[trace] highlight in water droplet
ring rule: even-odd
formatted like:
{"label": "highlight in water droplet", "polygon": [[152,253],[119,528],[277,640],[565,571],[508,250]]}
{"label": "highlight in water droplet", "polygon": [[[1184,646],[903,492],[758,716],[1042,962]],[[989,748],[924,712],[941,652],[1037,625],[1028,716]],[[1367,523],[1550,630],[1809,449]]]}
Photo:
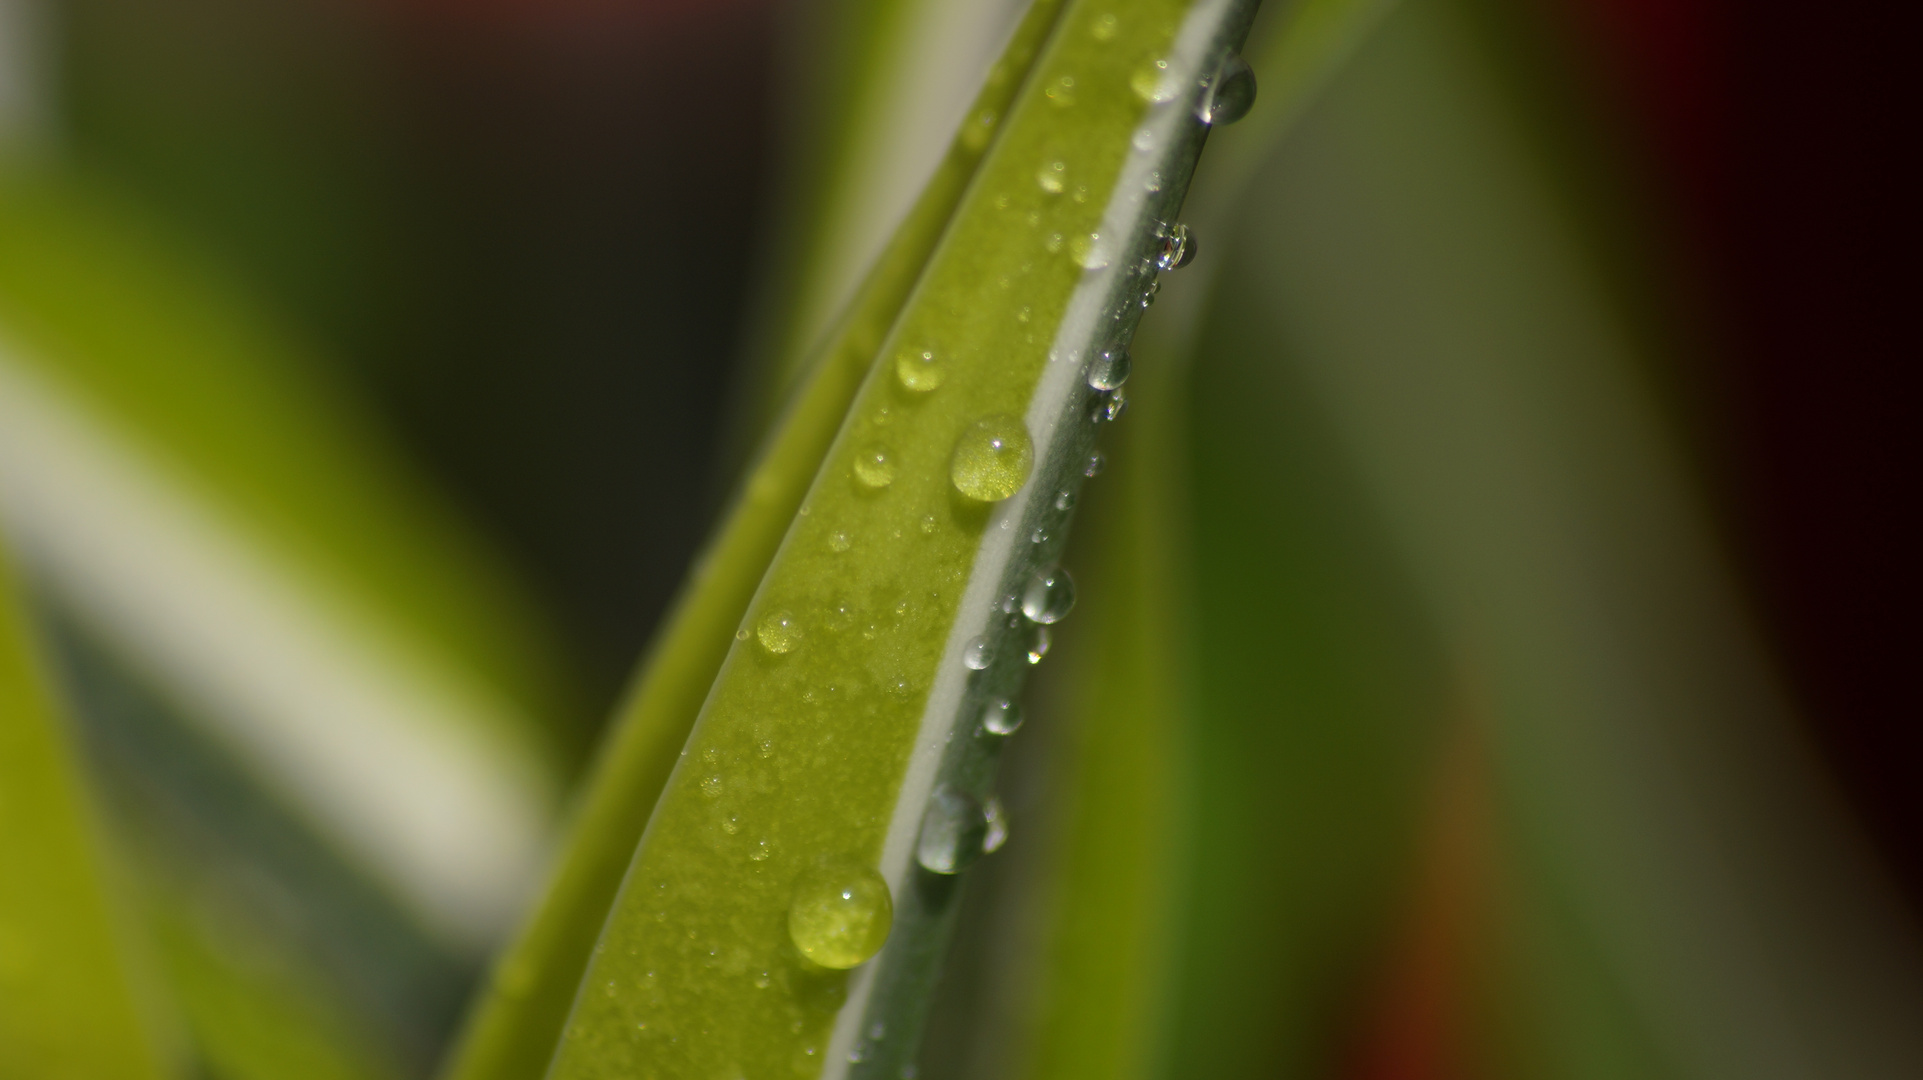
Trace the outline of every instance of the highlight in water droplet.
{"label": "highlight in water droplet", "polygon": [[999,797],[991,796],[984,807],[984,813],[987,823],[987,829],[984,836],[983,847],[984,854],[990,854],[1000,849],[1008,840],[1008,829],[1006,813]]}
{"label": "highlight in water droplet", "polygon": [[985,670],[991,663],[992,655],[989,643],[984,636],[976,636],[965,645],[962,654],[963,665],[971,670]]}
{"label": "highlight in water droplet", "polygon": [[951,480],[961,494],[976,501],[993,502],[1006,499],[1015,494],[1027,480],[1033,465],[1033,443],[1021,419],[998,413],[977,421],[960,436],[951,459]]}
{"label": "highlight in water droplet", "polygon": [[1196,246],[1189,227],[1182,223],[1175,223],[1167,229],[1156,262],[1157,268],[1165,271],[1179,269],[1189,264],[1195,256]]}
{"label": "highlight in water droplet", "polygon": [[1072,579],[1066,571],[1058,567],[1031,576],[1023,595],[1022,609],[1025,616],[1036,623],[1051,624],[1058,622],[1069,613],[1075,603],[1075,591]]}
{"label": "highlight in water droplet", "polygon": [[791,940],[801,953],[816,964],[833,969],[849,969],[873,957],[885,942],[891,928],[893,912],[892,898],[884,880],[873,868],[847,858],[820,862],[797,879],[788,913],[788,927]]}
{"label": "highlight in water droplet", "polygon": [[982,805],[970,795],[943,784],[936,789],[924,814],[918,839],[916,857],[922,867],[933,873],[950,875],[962,872],[982,854],[988,823]]}
{"label": "highlight in water droplet", "polygon": [[878,444],[872,444],[857,452],[854,460],[853,471],[858,482],[867,489],[877,490],[890,486],[896,474],[896,465],[890,450]]}
{"label": "highlight in water droplet", "polygon": [[1232,124],[1247,115],[1256,98],[1257,88],[1253,70],[1239,54],[1231,54],[1217,73],[1209,92],[1198,114],[1199,118],[1212,126]]}
{"label": "highlight in water droplet", "polygon": [[1052,643],[1051,632],[1046,625],[1036,624],[1031,629],[1027,640],[1026,659],[1032,665],[1037,664],[1049,653]]}
{"label": "highlight in water droplet", "polygon": [[991,700],[984,707],[980,721],[982,729],[990,734],[1001,736],[1012,735],[1021,727],[1025,719],[1023,712],[1019,705],[1009,699],[997,697]]}
{"label": "highlight in water droplet", "polygon": [[918,393],[928,392],[940,387],[945,377],[945,366],[932,349],[906,349],[897,354],[895,368],[898,381],[905,389]]}
{"label": "highlight in water droplet", "polygon": [[798,621],[792,612],[783,609],[769,613],[757,625],[756,634],[761,645],[770,653],[778,655],[790,652],[800,643],[802,632]]}
{"label": "highlight in water droplet", "polygon": [[1091,363],[1087,375],[1087,384],[1094,389],[1104,391],[1114,390],[1127,381],[1131,372],[1132,362],[1129,352],[1124,348],[1118,346],[1097,355]]}

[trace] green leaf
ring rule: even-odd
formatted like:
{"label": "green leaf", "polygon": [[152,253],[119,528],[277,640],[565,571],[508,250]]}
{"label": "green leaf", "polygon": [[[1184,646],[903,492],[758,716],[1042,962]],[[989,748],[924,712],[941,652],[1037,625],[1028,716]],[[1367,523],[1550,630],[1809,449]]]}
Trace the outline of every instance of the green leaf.
{"label": "green leaf", "polygon": [[0,851],[4,851],[9,871],[0,877],[0,1073],[23,1080],[76,1080],[83,1077],[143,1078],[160,1076],[159,1062],[137,1009],[133,984],[118,946],[124,939],[105,884],[106,866],[91,808],[50,695],[8,569],[0,563]]}
{"label": "green leaf", "polygon": [[[955,881],[917,866],[917,834],[931,805],[965,827],[991,792],[995,738],[978,721],[996,697],[1013,694],[1047,637],[1012,605],[1056,555],[1095,431],[1090,408],[1110,409],[1084,382],[1098,351],[1125,345],[1155,274],[1162,220],[1179,200],[1206,128],[1197,118],[1206,84],[1247,29],[1248,6],[1140,3],[1107,10],[1071,7],[1040,59],[895,326],[759,590],[649,826],[587,975],[554,1066],[554,1076],[816,1072],[882,1074],[910,1061],[956,894]],[[894,911],[887,949],[849,976],[888,914],[874,890],[885,884]]]}
{"label": "green leaf", "polygon": [[[978,123],[961,134],[811,364],[811,373],[774,430],[720,531],[702,555],[641,668],[586,785],[561,860],[533,917],[499,962],[454,1052],[446,1075],[463,1080],[533,1076],[546,1069],[596,940],[651,813],[761,579],[791,523],[878,349],[981,161],[994,127]],[[971,118],[1004,114],[1060,9],[1058,0],[1042,0],[1031,7],[970,111]]]}

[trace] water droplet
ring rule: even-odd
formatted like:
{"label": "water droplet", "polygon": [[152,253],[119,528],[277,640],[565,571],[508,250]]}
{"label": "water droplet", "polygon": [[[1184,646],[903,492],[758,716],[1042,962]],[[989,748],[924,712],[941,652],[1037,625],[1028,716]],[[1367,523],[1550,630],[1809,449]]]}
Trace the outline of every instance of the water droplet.
{"label": "water droplet", "polygon": [[1159,170],[1155,170],[1150,173],[1144,184],[1146,191],[1153,193],[1161,192],[1164,183],[1163,176]]}
{"label": "water droplet", "polygon": [[757,840],[749,853],[749,859],[758,863],[769,859],[773,853],[773,842],[767,838],[762,838]]}
{"label": "water droplet", "polygon": [[702,794],[710,798],[717,798],[723,793],[724,781],[720,775],[711,775],[702,779],[699,783],[699,788]]}
{"label": "water droplet", "polygon": [[1058,194],[1065,190],[1065,162],[1057,160],[1044,165],[1037,173],[1038,184],[1047,193]]}
{"label": "water droplet", "polygon": [[1096,19],[1091,29],[1091,34],[1097,41],[1106,42],[1114,39],[1118,31],[1118,20],[1112,13],[1102,15]]}
{"label": "water droplet", "polygon": [[978,152],[985,148],[995,128],[998,117],[994,110],[984,109],[977,112],[964,127],[961,136],[963,144],[968,150]]}
{"label": "water droplet", "polygon": [[998,797],[991,796],[984,808],[984,814],[988,826],[984,837],[983,850],[985,854],[992,853],[1000,849],[1008,840],[1008,830],[1006,814],[1002,804]]}
{"label": "water droplet", "polygon": [[1099,354],[1090,365],[1087,376],[1087,383],[1093,389],[1107,391],[1120,387],[1130,376],[1132,365],[1131,356],[1125,348],[1117,347]]}
{"label": "water droplet", "polygon": [[1155,145],[1155,135],[1153,129],[1147,126],[1142,126],[1135,131],[1130,142],[1136,151],[1147,152]]}
{"label": "water droplet", "polygon": [[1069,613],[1075,603],[1075,591],[1072,579],[1061,567],[1035,574],[1030,580],[1024,592],[1022,603],[1023,613],[1032,621],[1043,624],[1052,624],[1060,621]]}
{"label": "water droplet", "polygon": [[1039,526],[1032,531],[1030,538],[1030,542],[1034,544],[1041,544],[1046,542],[1049,538],[1049,531],[1044,527]]}
{"label": "water droplet", "polygon": [[849,860],[836,860],[820,863],[798,878],[787,917],[790,936],[797,949],[812,962],[831,969],[849,969],[873,957],[886,941],[892,924],[893,906],[887,884],[872,867]]}
{"label": "water droplet", "polygon": [[1031,665],[1039,663],[1048,653],[1052,644],[1052,638],[1048,626],[1037,624],[1031,628],[1028,638],[1026,653],[1026,658]]}
{"label": "water droplet", "polygon": [[1199,113],[1199,118],[1213,126],[1232,124],[1245,116],[1255,101],[1257,89],[1254,73],[1246,61],[1238,54],[1231,54],[1213,80],[1213,86]]}
{"label": "water droplet", "polygon": [[932,349],[908,349],[897,354],[895,368],[898,380],[904,388],[917,393],[929,392],[939,387],[945,378],[945,366]]}
{"label": "water droplet", "polygon": [[773,981],[771,972],[765,970],[756,974],[753,978],[753,984],[758,988],[765,989],[771,986]]}
{"label": "water droplet", "polygon": [[1062,75],[1047,86],[1044,91],[1045,97],[1056,107],[1071,107],[1075,102],[1075,81],[1071,75]]}
{"label": "water droplet", "polygon": [[1000,501],[1014,495],[1026,481],[1033,466],[1033,445],[1024,423],[1015,417],[999,414],[983,418],[968,428],[958,441],[951,460],[951,481],[965,497],[984,502]]}
{"label": "water droplet", "polygon": [[984,670],[989,666],[992,659],[991,649],[985,637],[975,636],[964,647],[962,655],[963,665],[972,670]]}
{"label": "water droplet", "polygon": [[1074,494],[1066,489],[1058,492],[1053,502],[1054,508],[1058,511],[1066,512],[1074,506]]}
{"label": "water droplet", "polygon": [[1196,252],[1196,246],[1189,228],[1186,224],[1176,223],[1168,228],[1156,261],[1157,268],[1164,271],[1179,269],[1189,264],[1193,259]]}
{"label": "water droplet", "polygon": [[778,655],[790,652],[799,644],[802,635],[799,623],[793,613],[784,609],[770,613],[761,620],[756,629],[756,634],[762,646],[770,653]]}
{"label": "water droplet", "polygon": [[1016,703],[1006,698],[995,698],[988,702],[983,711],[980,722],[983,730],[993,735],[1002,736],[1013,735],[1022,725],[1025,718],[1021,707]]}
{"label": "water droplet", "polygon": [[920,529],[923,534],[931,535],[936,531],[938,523],[934,515],[931,514],[923,516],[920,522]]}
{"label": "water droplet", "polygon": [[924,814],[917,846],[917,860],[926,870],[945,875],[961,873],[980,856],[988,824],[982,806],[973,797],[944,784],[936,790]]}
{"label": "water droplet", "polygon": [[739,832],[740,826],[738,815],[730,815],[721,822],[721,827],[723,832],[729,835],[734,835]]}
{"label": "water droplet", "polygon": [[896,466],[893,456],[887,448],[879,445],[870,445],[856,454],[853,469],[857,481],[868,489],[878,490],[891,484],[896,474]]}
{"label": "water droplet", "polygon": [[1091,411],[1091,419],[1096,422],[1111,422],[1120,418],[1126,410],[1128,402],[1125,387],[1118,387],[1099,398]]}
{"label": "water droplet", "polygon": [[830,535],[827,546],[833,551],[839,553],[849,551],[853,543],[850,536],[845,530],[837,530]]}
{"label": "water droplet", "polygon": [[1062,250],[1064,242],[1064,235],[1058,231],[1050,234],[1044,241],[1045,250],[1051,253],[1056,253]]}
{"label": "water droplet", "polygon": [[1091,454],[1084,467],[1083,473],[1085,477],[1093,478],[1101,473],[1106,465],[1106,457],[1102,452],[1096,451]]}
{"label": "water droplet", "polygon": [[1159,59],[1135,69],[1131,76],[1129,85],[1141,100],[1154,104],[1164,103],[1174,98],[1174,90],[1169,85],[1166,77],[1169,66],[1167,59]]}
{"label": "water droplet", "polygon": [[1071,258],[1085,269],[1098,270],[1108,265],[1108,258],[1106,248],[1099,233],[1078,234],[1069,241],[1068,247]]}

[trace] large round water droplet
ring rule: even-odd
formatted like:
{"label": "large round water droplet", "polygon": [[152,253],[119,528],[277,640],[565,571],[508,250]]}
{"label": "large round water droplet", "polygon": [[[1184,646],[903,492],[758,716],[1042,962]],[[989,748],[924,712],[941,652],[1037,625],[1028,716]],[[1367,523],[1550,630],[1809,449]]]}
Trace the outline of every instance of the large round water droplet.
{"label": "large round water droplet", "polygon": [[988,733],[999,736],[1008,736],[1018,731],[1025,719],[1020,705],[1006,698],[997,698],[988,702],[983,711],[981,718],[981,727]]}
{"label": "large round water droplet", "polygon": [[870,445],[859,451],[855,457],[853,468],[856,479],[862,486],[871,490],[878,490],[891,484],[896,474],[896,465],[893,455],[886,447],[879,445]]}
{"label": "large round water droplet", "polygon": [[786,610],[778,610],[765,615],[757,626],[756,633],[758,640],[768,652],[779,655],[792,651],[800,642],[802,635],[799,623],[793,613]]}
{"label": "large round water droplet", "polygon": [[967,429],[958,441],[951,460],[951,479],[957,489],[968,498],[984,502],[999,501],[1013,496],[1026,481],[1033,466],[1033,444],[1025,425],[1015,417],[997,414],[981,419]]}
{"label": "large round water droplet", "polygon": [[1022,608],[1024,615],[1036,623],[1053,624],[1064,618],[1072,608],[1075,600],[1074,584],[1068,573],[1060,567],[1035,574],[1028,583],[1023,595]]}
{"label": "large round water droplet", "polygon": [[1215,77],[1213,85],[1200,113],[1200,118],[1211,125],[1225,125],[1234,123],[1246,115],[1255,101],[1257,89],[1254,71],[1239,54],[1231,54]]}
{"label": "large round water droplet", "polygon": [[850,860],[834,860],[817,864],[797,880],[788,914],[788,927],[792,941],[802,954],[819,966],[836,969],[849,969],[873,957],[885,943],[892,925],[892,898],[885,881],[872,867]]}
{"label": "large round water droplet", "polygon": [[1106,391],[1120,387],[1129,377],[1132,365],[1131,356],[1125,348],[1118,346],[1101,353],[1092,361],[1087,374],[1088,385],[1094,389]]}
{"label": "large round water droplet", "polygon": [[1165,271],[1179,269],[1189,264],[1193,259],[1196,252],[1196,246],[1189,227],[1182,223],[1177,223],[1169,227],[1156,261],[1157,268]]}
{"label": "large round water droplet", "polygon": [[917,846],[917,860],[925,869],[938,874],[950,875],[962,872],[983,853],[988,824],[983,808],[974,798],[944,784],[936,790],[924,814]]}

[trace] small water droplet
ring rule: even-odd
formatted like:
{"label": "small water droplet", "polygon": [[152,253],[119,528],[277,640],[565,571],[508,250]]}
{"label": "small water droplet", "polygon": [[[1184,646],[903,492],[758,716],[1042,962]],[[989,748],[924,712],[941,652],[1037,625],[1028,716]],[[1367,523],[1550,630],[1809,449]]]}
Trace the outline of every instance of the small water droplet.
{"label": "small water droplet", "polygon": [[833,551],[839,553],[849,551],[852,545],[852,540],[849,534],[843,530],[837,530],[830,535],[827,546]]}
{"label": "small water droplet", "polygon": [[1033,444],[1025,425],[1015,417],[999,414],[983,418],[969,427],[958,440],[951,461],[951,481],[965,497],[984,502],[1000,501],[1014,495],[1026,481],[1033,466]]}
{"label": "small water droplet", "polygon": [[931,535],[936,531],[938,523],[934,515],[931,514],[923,516],[920,522],[920,531],[926,535]]}
{"label": "small water droplet", "polygon": [[1151,104],[1164,103],[1174,98],[1173,88],[1168,86],[1166,77],[1169,66],[1167,59],[1157,59],[1138,68],[1131,75],[1130,86],[1140,99]]}
{"label": "small water droplet", "polygon": [[1186,224],[1176,223],[1168,229],[1156,261],[1157,268],[1165,271],[1179,269],[1189,264],[1193,259],[1196,252],[1196,246],[1189,228]]}
{"label": "small water droplet", "polygon": [[1028,583],[1023,595],[1022,609],[1025,616],[1036,623],[1051,624],[1058,622],[1069,613],[1075,603],[1075,591],[1072,579],[1066,571],[1059,567],[1035,574]]}
{"label": "small water droplet", "polygon": [[940,387],[945,377],[945,366],[933,349],[906,349],[897,354],[895,368],[898,381],[905,389],[918,393],[928,392]]}
{"label": "small water droplet", "polygon": [[1019,610],[1020,596],[1018,592],[1010,592],[1004,596],[1000,604],[1000,611],[1011,614]]}
{"label": "small water droplet", "polygon": [[756,987],[761,989],[765,989],[771,986],[773,981],[771,972],[765,970],[756,974],[753,978],[753,982]]}
{"label": "small water droplet", "polygon": [[965,645],[962,654],[963,665],[972,670],[984,670],[990,665],[992,658],[990,646],[985,637],[976,636]]}
{"label": "small water droplet", "polygon": [[1061,251],[1065,240],[1063,233],[1055,232],[1050,234],[1044,241],[1044,249],[1051,253],[1056,253]]}
{"label": "small water droplet", "polygon": [[1025,719],[1021,706],[1007,698],[995,698],[988,702],[983,711],[980,722],[984,731],[997,736],[1008,736],[1016,732],[1022,725]]}
{"label": "small water droplet", "polygon": [[717,798],[723,793],[724,785],[723,777],[716,775],[710,775],[702,779],[699,783],[699,787],[702,794],[710,798]]}
{"label": "small water droplet", "polygon": [[991,796],[984,808],[984,814],[988,825],[983,844],[984,854],[992,853],[998,850],[1006,843],[1008,836],[1008,828],[1005,810],[998,797]]}
{"label": "small water droplet", "polygon": [[1145,126],[1137,128],[1132,137],[1131,143],[1135,150],[1142,152],[1148,152],[1155,145],[1155,134],[1152,128]]}
{"label": "small water droplet", "polygon": [[751,861],[760,862],[767,860],[773,853],[773,842],[767,838],[761,838],[756,841],[748,856]]}
{"label": "small water droplet", "polygon": [[1257,87],[1254,73],[1246,61],[1238,54],[1231,54],[1215,77],[1212,88],[1198,114],[1200,119],[1213,126],[1232,124],[1246,116],[1256,99]]}
{"label": "small water droplet", "polygon": [[835,969],[849,969],[873,957],[886,941],[892,924],[893,902],[886,883],[872,867],[846,859],[826,861],[811,868],[797,880],[788,914],[788,927],[791,939],[801,953],[819,966]]}
{"label": "small water droplet", "polygon": [[1107,266],[1109,260],[1100,233],[1078,234],[1069,241],[1068,247],[1071,258],[1086,270],[1097,270]]}
{"label": "small water droplet", "polygon": [[1120,418],[1126,410],[1128,402],[1125,387],[1118,387],[1099,398],[1091,411],[1091,419],[1096,422],[1111,422]]}
{"label": "small water droplet", "polygon": [[1074,506],[1074,494],[1068,490],[1058,492],[1053,502],[1054,508],[1058,511],[1066,512]]}
{"label": "small water droplet", "polygon": [[1049,533],[1045,527],[1039,526],[1032,531],[1030,538],[1030,542],[1034,544],[1041,544],[1046,542],[1049,538]]}
{"label": "small water droplet", "polygon": [[1065,162],[1058,160],[1043,165],[1037,174],[1038,185],[1047,193],[1058,194],[1065,190]]}
{"label": "small water droplet", "polygon": [[983,109],[974,114],[964,127],[961,135],[964,146],[969,150],[978,152],[985,148],[995,128],[998,117],[993,109]]}
{"label": "small water droplet", "polygon": [[738,629],[735,636],[738,641],[746,641],[749,636],[749,631],[745,628]]}
{"label": "small water droplet", "polygon": [[1032,627],[1028,637],[1026,657],[1031,665],[1039,663],[1048,653],[1053,643],[1049,627],[1038,624]]}
{"label": "small water droplet", "polygon": [[1085,477],[1093,478],[1101,473],[1106,465],[1106,457],[1101,451],[1095,451],[1090,456],[1084,466],[1083,473]]}
{"label": "small water droplet", "polygon": [[853,469],[857,481],[868,489],[878,490],[890,486],[896,474],[896,463],[891,453],[885,446],[871,445],[856,453]]}
{"label": "small water droplet", "polygon": [[1106,42],[1114,39],[1118,31],[1118,21],[1114,13],[1100,15],[1095,21],[1091,29],[1091,34],[1097,41]]}
{"label": "small water droplet", "polygon": [[917,844],[917,861],[930,872],[946,875],[961,873],[981,855],[988,824],[982,806],[972,796],[945,785],[936,789],[924,814]]}
{"label": "small water droplet", "polygon": [[784,609],[772,612],[762,619],[756,629],[756,634],[762,646],[770,653],[778,655],[790,652],[800,643],[802,635],[799,623],[793,613]]}
{"label": "small water droplet", "polygon": [[1150,193],[1157,193],[1161,191],[1164,183],[1162,175],[1158,169],[1150,173],[1144,183],[1145,190]]}
{"label": "small water droplet", "polygon": [[1045,97],[1056,107],[1071,107],[1075,102],[1075,79],[1069,75],[1063,75],[1047,85],[1044,91]]}
{"label": "small water droplet", "polygon": [[1093,389],[1107,391],[1120,387],[1129,377],[1132,367],[1131,357],[1126,348],[1118,347],[1100,353],[1091,363],[1087,376],[1087,383]]}
{"label": "small water droplet", "polygon": [[722,821],[721,826],[723,832],[729,835],[734,835],[739,832],[740,826],[738,815],[730,815]]}

